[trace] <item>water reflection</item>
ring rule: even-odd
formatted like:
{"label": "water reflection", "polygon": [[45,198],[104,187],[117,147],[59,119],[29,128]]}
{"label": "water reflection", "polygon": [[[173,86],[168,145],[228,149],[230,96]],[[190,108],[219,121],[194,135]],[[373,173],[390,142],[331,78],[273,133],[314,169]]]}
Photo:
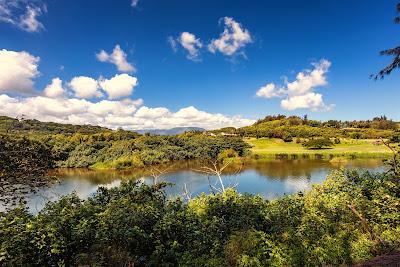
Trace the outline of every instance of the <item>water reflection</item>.
{"label": "water reflection", "polygon": [[[240,166],[231,165],[223,176],[225,183],[238,184],[236,188],[239,192],[246,193],[258,194],[268,199],[275,198],[284,194],[289,194],[309,189],[313,183],[321,183],[330,171],[343,167],[375,171],[383,171],[382,159],[360,159],[342,162],[336,162],[320,160],[300,159],[302,160],[275,160],[251,162],[241,166],[240,172],[236,172]],[[29,209],[34,213],[42,209],[46,202],[56,200],[61,196],[74,192],[82,199],[87,198],[95,193],[100,186],[110,187],[117,186],[124,180],[135,179],[149,184],[153,183],[149,170],[144,169],[125,171],[96,171],[84,169],[62,169],[53,173],[60,181],[49,188],[40,189],[38,193],[27,198]],[[169,197],[182,196],[184,184],[193,197],[203,192],[211,193],[209,182],[206,175],[193,171],[200,166],[198,162],[188,161],[176,163],[168,166],[159,166],[160,170],[168,168],[168,172],[158,180],[176,184],[165,189]],[[210,181],[215,181],[215,177],[210,177]]]}

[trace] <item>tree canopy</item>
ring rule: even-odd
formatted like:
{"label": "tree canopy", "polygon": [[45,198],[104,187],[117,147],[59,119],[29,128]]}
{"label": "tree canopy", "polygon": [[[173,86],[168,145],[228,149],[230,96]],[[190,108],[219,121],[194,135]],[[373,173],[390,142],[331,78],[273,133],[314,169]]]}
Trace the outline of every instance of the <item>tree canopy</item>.
{"label": "tree canopy", "polygon": [[328,148],[334,145],[334,143],[328,138],[319,138],[317,139],[311,139],[305,142],[303,145],[304,146],[309,149],[317,149]]}
{"label": "tree canopy", "polygon": [[51,182],[50,178],[46,176],[46,171],[54,166],[54,162],[50,150],[50,148],[39,141],[29,139],[25,137],[20,137],[0,135],[0,202],[11,203],[15,203],[19,201],[21,196],[34,192],[39,188],[47,185]]}
{"label": "tree canopy", "polygon": [[[384,68],[383,69],[379,71],[380,72],[373,77],[376,79],[381,79],[388,75],[394,70],[398,68],[400,68],[400,46],[399,46],[384,50],[379,53],[382,55],[389,56],[393,57],[392,62]],[[400,24],[400,16],[396,16],[393,23]],[[396,7],[396,10],[399,15],[400,12],[400,3],[398,3]]]}

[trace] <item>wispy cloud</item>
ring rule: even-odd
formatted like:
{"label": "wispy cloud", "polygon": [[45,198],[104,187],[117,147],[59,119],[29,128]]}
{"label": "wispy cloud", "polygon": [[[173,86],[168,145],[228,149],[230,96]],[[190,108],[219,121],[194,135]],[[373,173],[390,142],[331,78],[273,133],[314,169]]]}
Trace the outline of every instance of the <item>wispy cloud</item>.
{"label": "wispy cloud", "polygon": [[167,38],[167,42],[169,43],[171,47],[174,52],[177,52],[179,44],[187,53],[186,57],[190,60],[197,62],[201,61],[200,55],[200,51],[203,46],[203,45],[200,39],[198,38],[193,34],[189,32],[182,32],[176,39],[171,36]]}
{"label": "wispy cloud", "polygon": [[242,50],[246,45],[253,42],[253,39],[249,31],[243,27],[240,23],[236,22],[233,18],[229,17],[225,17],[221,20],[224,22],[224,30],[217,39],[213,39],[208,46],[208,50],[213,53],[219,52],[227,56],[232,56],[240,52],[244,54]]}
{"label": "wispy cloud", "polygon": [[170,36],[168,38],[167,36],[167,41],[173,51],[176,52],[178,51],[178,44],[174,37]]}
{"label": "wispy cloud", "polygon": [[220,34],[219,38],[213,39],[210,41],[208,45],[204,44],[194,33],[187,32],[183,32],[176,38],[171,36],[167,38],[167,41],[175,53],[178,49],[179,44],[187,51],[187,58],[193,61],[201,61],[201,57],[200,57],[203,47],[210,52],[214,54],[218,52],[229,57],[233,63],[237,54],[247,58],[244,49],[246,45],[253,42],[252,36],[248,30],[244,28],[241,24],[230,17],[225,17],[220,20],[224,22],[224,31]]}
{"label": "wispy cloud", "polygon": [[12,0],[14,1],[6,0],[0,0],[0,21],[13,25],[25,31],[30,32],[37,32],[45,28],[43,25],[38,19],[38,17],[47,12],[47,7],[42,1],[38,0]]}
{"label": "wispy cloud", "polygon": [[139,2],[139,0],[131,0],[131,5],[134,9],[135,8],[138,6]]}
{"label": "wispy cloud", "polygon": [[102,50],[97,54],[96,55],[97,59],[102,62],[107,62],[111,63],[115,65],[119,71],[124,72],[132,72],[136,71],[136,69],[132,64],[127,61],[127,55],[121,48],[118,44],[117,44],[110,55],[106,51]]}

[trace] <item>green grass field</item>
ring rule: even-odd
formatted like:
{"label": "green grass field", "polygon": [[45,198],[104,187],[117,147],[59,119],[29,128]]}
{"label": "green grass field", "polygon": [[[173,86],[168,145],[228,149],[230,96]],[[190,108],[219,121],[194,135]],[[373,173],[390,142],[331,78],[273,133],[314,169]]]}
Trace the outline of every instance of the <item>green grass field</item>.
{"label": "green grass field", "polygon": [[382,144],[377,144],[378,140],[364,139],[366,140],[341,139],[341,143],[335,145],[331,148],[327,149],[305,149],[302,145],[295,142],[286,143],[280,139],[271,139],[263,138],[259,139],[253,138],[247,138],[244,140],[252,146],[251,151],[253,155],[256,155],[262,158],[274,157],[279,154],[294,155],[306,155],[312,157],[316,155],[321,155],[324,157],[332,157],[330,156],[339,157],[386,157],[391,155],[390,150]]}

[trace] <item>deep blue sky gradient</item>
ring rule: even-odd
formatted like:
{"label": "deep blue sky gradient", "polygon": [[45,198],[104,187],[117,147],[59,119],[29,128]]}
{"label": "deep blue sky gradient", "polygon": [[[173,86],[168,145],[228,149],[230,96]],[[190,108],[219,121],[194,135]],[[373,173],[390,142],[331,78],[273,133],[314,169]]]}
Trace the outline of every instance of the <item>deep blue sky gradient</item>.
{"label": "deep blue sky gradient", "polygon": [[[141,0],[137,8],[132,8],[129,0],[108,1],[102,0],[68,1],[52,0],[46,2],[48,12],[39,18],[46,29],[37,33],[27,33],[4,23],[0,23],[0,48],[16,51],[24,50],[41,58],[39,69],[42,74],[36,81],[35,86],[40,91],[56,76],[67,82],[74,76],[84,75],[96,78],[100,76],[111,77],[116,74],[115,65],[97,62],[95,54],[103,49],[109,53],[117,43],[128,53],[128,61],[134,63],[138,70],[135,74],[140,82],[131,98],[143,98],[147,107],[167,107],[173,111],[192,105],[201,110],[229,115],[241,114],[245,117],[254,119],[277,113],[302,115],[308,113],[312,119],[364,119],[383,114],[400,121],[400,70],[395,71],[382,81],[371,80],[368,76],[389,63],[390,59],[378,55],[380,50],[400,45],[400,25],[394,25],[396,0],[363,0],[307,1],[292,0],[276,1],[214,0],[191,1],[173,0]],[[323,94],[325,103],[337,105],[331,112],[312,112],[308,110],[285,111],[281,108],[279,99],[261,99],[255,97],[256,90],[269,82],[282,83],[282,76],[287,75],[291,81],[299,71],[311,67],[310,63],[325,58],[332,62],[328,77],[329,85],[316,91]],[[167,41],[167,36],[177,36],[184,31],[192,32],[204,42],[217,38],[224,28],[217,22],[224,16],[232,17],[250,31],[255,41],[245,48],[247,59],[241,57],[231,60],[221,54],[201,53],[202,61],[196,63],[187,59],[183,51],[173,52]]]}

